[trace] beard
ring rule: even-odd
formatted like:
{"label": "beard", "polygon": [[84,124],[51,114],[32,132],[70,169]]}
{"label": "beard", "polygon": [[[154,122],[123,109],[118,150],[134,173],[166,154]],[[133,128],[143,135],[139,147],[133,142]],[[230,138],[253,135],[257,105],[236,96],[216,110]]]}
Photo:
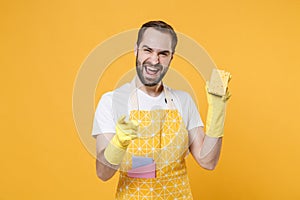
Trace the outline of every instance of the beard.
{"label": "beard", "polygon": [[[150,87],[155,86],[162,80],[168,70],[168,67],[164,67],[163,65],[159,64],[153,65],[149,62],[145,62],[141,63],[138,59],[138,54],[136,57],[136,68],[137,74],[143,85]],[[147,73],[149,67],[153,69],[159,70],[155,73],[157,75],[154,77],[148,77],[144,75],[145,71]]]}

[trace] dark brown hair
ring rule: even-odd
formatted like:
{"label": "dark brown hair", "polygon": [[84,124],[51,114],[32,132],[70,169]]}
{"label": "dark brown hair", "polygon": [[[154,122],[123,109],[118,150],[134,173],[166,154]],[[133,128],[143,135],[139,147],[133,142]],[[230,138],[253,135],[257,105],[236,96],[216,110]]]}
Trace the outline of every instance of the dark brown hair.
{"label": "dark brown hair", "polygon": [[146,23],[142,25],[143,26],[139,29],[137,43],[137,45],[138,47],[143,38],[143,35],[147,28],[153,28],[159,31],[164,33],[168,33],[171,35],[172,39],[172,50],[174,54],[177,43],[177,40],[178,42],[177,36],[173,28],[168,24],[162,21],[150,21]]}

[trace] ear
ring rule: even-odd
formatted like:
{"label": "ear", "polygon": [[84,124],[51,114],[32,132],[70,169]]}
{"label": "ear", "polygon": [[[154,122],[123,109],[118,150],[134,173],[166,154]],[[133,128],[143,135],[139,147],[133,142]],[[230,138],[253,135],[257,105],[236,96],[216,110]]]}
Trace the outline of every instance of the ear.
{"label": "ear", "polygon": [[134,51],[135,56],[137,56],[137,52],[138,48],[137,44],[135,44]]}

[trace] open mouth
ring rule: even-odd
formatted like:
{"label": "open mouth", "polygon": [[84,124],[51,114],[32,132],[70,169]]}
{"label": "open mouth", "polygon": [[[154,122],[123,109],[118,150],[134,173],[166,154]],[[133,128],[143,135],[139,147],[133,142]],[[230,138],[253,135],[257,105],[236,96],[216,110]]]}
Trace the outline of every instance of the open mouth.
{"label": "open mouth", "polygon": [[161,70],[153,67],[145,66],[145,70],[147,74],[151,75],[155,75]]}

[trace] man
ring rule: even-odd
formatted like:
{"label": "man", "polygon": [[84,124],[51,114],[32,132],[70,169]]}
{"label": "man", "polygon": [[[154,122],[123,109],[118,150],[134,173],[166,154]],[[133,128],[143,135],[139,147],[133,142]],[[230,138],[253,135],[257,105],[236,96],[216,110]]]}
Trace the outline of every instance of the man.
{"label": "man", "polygon": [[189,151],[199,165],[208,170],[213,170],[218,162],[222,141],[226,102],[229,97],[227,93],[221,97],[207,92],[209,105],[206,128],[206,133],[204,133],[203,124],[198,111],[191,97],[185,92],[171,89],[164,84],[162,80],[168,70],[174,54],[177,41],[176,34],[171,26],[161,21],[151,21],[144,24],[139,31],[135,49],[137,77],[131,82],[113,91],[103,95],[97,107],[92,135],[96,138],[97,153],[96,168],[98,177],[104,181],[109,180],[118,169],[120,173],[118,188],[116,194],[116,199],[192,199],[185,163],[185,158]]}

